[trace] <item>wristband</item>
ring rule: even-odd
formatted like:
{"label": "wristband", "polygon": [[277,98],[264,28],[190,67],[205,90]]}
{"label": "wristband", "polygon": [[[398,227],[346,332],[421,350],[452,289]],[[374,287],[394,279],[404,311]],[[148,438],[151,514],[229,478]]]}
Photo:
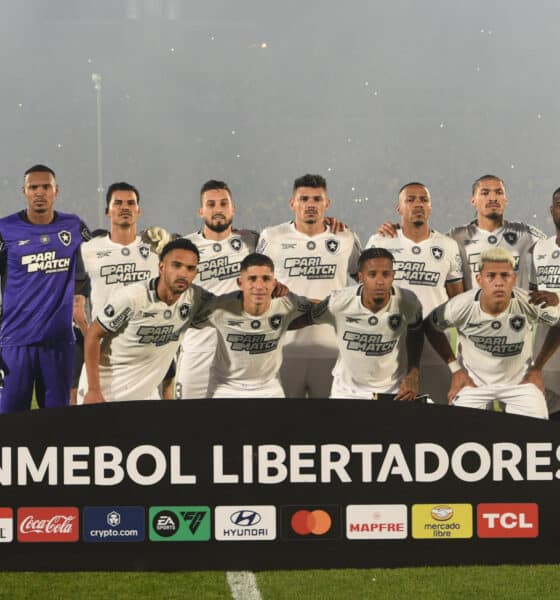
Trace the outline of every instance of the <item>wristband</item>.
{"label": "wristband", "polygon": [[458,360],[456,359],[455,359],[448,363],[448,367],[450,370],[451,374],[453,374],[461,370],[462,368]]}

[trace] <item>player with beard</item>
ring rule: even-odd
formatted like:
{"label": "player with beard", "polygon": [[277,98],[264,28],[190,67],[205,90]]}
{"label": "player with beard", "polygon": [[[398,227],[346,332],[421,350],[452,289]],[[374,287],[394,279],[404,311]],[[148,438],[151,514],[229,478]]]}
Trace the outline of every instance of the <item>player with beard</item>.
{"label": "player with beard", "polygon": [[79,397],[85,404],[113,401],[149,399],[159,399],[158,385],[162,380],[177,350],[184,333],[197,312],[210,301],[211,296],[199,287],[190,285],[197,274],[198,250],[190,240],[178,239],[167,244],[161,252],[159,267],[159,277],[117,289],[109,298],[86,334],[84,348],[87,380],[83,372],[79,387]]}
{"label": "player with beard", "polygon": [[476,219],[467,225],[452,228],[449,235],[457,241],[462,254],[465,289],[477,288],[477,275],[480,255],[486,249],[496,247],[504,248],[513,255],[517,274],[517,286],[528,291],[532,259],[532,252],[536,242],[547,237],[538,229],[521,222],[511,222],[504,219],[504,214],[508,201],[504,181],[495,175],[484,175],[473,182],[471,203],[476,208]]}
{"label": "player with beard", "polygon": [[[247,230],[233,230],[232,225],[235,209],[230,189],[224,181],[210,180],[203,184],[200,193],[200,202],[199,215],[203,221],[203,228],[198,232],[185,236],[196,245],[200,253],[199,272],[194,282],[217,295],[237,291],[237,278],[240,273],[242,259],[255,250],[259,233]],[[216,354],[217,336],[215,329],[210,328],[201,330],[190,329],[185,336],[180,350],[177,368],[175,391],[176,398],[191,399],[206,398],[208,393],[210,370]]]}
{"label": "player with beard", "polygon": [[[357,262],[361,252],[361,246],[356,234],[346,229],[337,234],[332,225],[325,223],[325,215],[330,204],[326,181],[322,176],[307,174],[295,180],[290,205],[295,217],[293,221],[264,229],[259,240],[258,251],[273,259],[277,279],[298,295],[315,298],[327,296],[330,292],[347,286],[349,277],[357,274]],[[338,353],[336,337],[332,328],[325,324],[314,327],[309,330],[289,332],[283,350],[283,362],[279,377],[288,398],[328,398],[332,385],[332,372]]]}
{"label": "player with beard", "polygon": [[392,254],[384,248],[369,248],[361,254],[358,264],[358,278],[360,285],[333,291],[328,297],[312,308],[312,323],[331,324],[335,329],[339,350],[339,356],[333,372],[334,378],[330,396],[334,398],[415,400],[418,390],[418,365],[423,343],[422,310],[420,302],[412,291],[393,286],[394,275]]}
{"label": "player with beard", "polygon": [[[424,314],[428,314],[443,302],[464,291],[459,249],[457,243],[447,236],[430,229],[429,219],[432,211],[431,197],[428,188],[422,183],[412,182],[406,184],[399,190],[397,208],[401,218],[400,227],[396,231],[396,237],[388,237],[378,234],[371,236],[365,247],[385,248],[395,256],[395,285],[413,291],[421,303]],[[449,370],[430,344],[425,344],[420,365],[420,391],[428,393],[435,402],[447,403],[447,394],[450,382]]]}

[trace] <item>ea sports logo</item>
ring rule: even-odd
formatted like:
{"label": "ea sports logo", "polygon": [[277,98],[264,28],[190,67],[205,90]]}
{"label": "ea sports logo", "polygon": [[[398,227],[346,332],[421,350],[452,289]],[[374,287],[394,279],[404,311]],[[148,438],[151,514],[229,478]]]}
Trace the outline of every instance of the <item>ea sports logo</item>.
{"label": "ea sports logo", "polygon": [[153,518],[152,525],[154,530],[159,536],[166,537],[171,537],[179,530],[179,520],[176,514],[170,511],[159,511]]}

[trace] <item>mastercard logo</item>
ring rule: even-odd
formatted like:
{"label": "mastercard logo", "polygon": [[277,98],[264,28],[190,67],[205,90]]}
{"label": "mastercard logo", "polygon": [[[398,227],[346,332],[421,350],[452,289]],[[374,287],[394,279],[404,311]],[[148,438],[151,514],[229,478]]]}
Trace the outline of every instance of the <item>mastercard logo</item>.
{"label": "mastercard logo", "polygon": [[329,532],[332,526],[332,519],[328,512],[319,509],[315,510],[302,510],[295,511],[291,518],[291,527],[294,532],[302,536],[313,535],[320,536]]}

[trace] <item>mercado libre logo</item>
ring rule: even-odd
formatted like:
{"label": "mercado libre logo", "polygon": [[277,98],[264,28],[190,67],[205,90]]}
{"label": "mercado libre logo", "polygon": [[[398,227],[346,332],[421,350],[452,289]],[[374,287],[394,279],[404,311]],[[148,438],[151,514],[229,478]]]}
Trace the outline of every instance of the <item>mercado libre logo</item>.
{"label": "mercado libre logo", "polygon": [[412,537],[416,539],[439,539],[462,538],[473,538],[473,512],[471,504],[416,504],[412,506]]}
{"label": "mercado libre logo", "polygon": [[288,506],[282,507],[282,520],[281,531],[282,539],[289,540],[324,540],[339,539],[341,536],[341,527],[340,506],[329,505],[327,506]]}

